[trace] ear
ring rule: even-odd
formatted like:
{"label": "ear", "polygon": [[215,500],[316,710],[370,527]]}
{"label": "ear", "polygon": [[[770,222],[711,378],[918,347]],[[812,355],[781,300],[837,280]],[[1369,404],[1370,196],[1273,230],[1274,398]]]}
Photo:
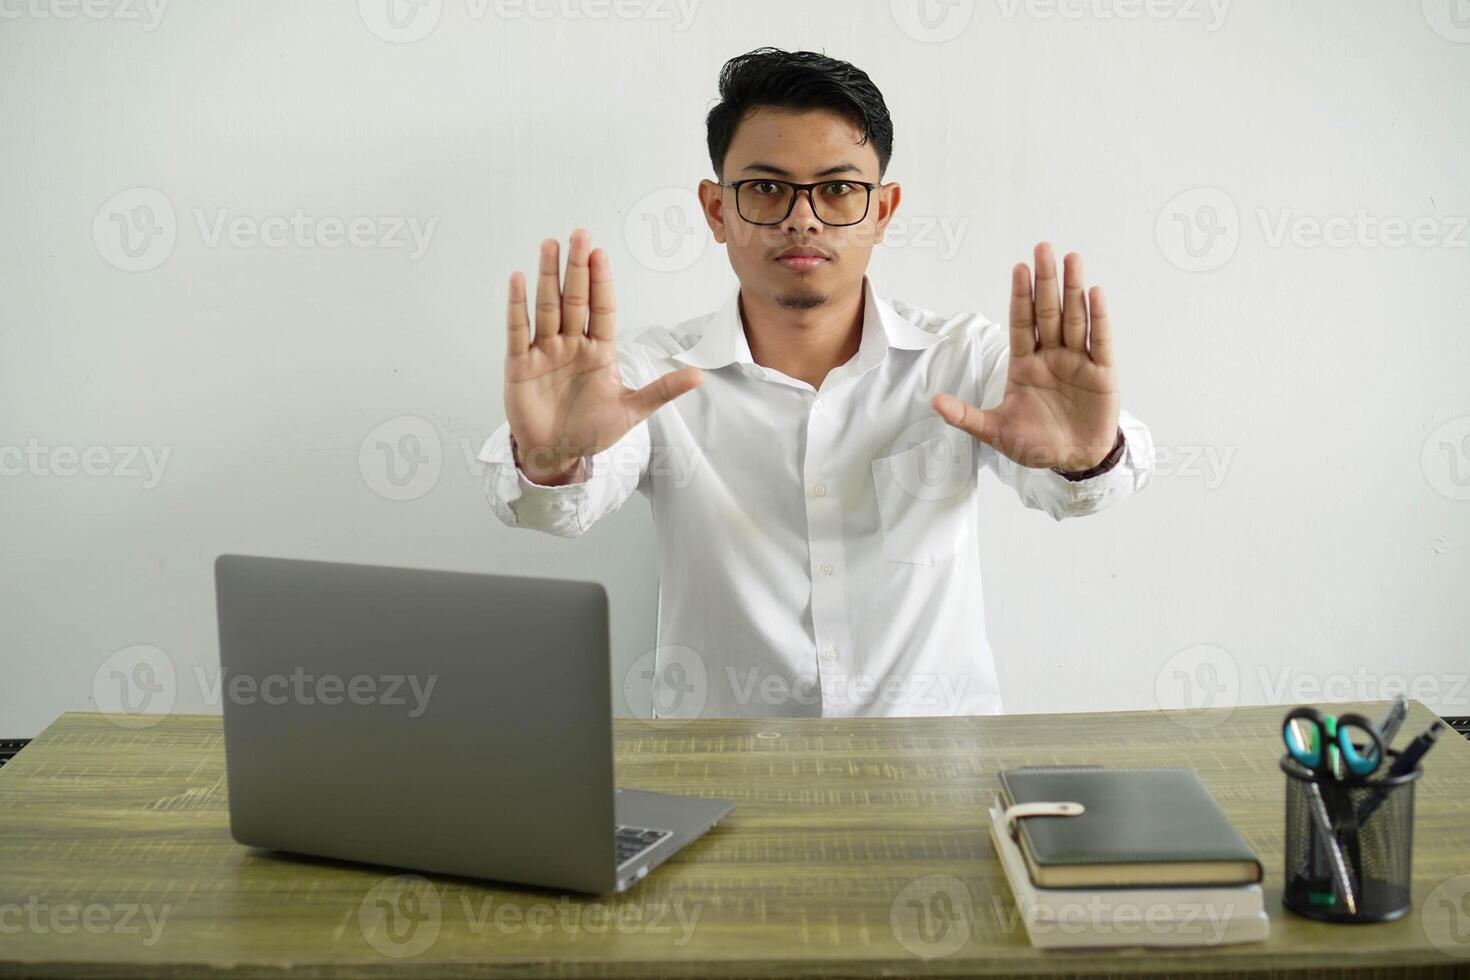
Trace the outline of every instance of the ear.
{"label": "ear", "polygon": [[875,234],[875,243],[883,242],[884,233],[899,205],[901,198],[901,187],[898,182],[885,184],[881,184],[874,190],[875,206],[877,210],[877,218]]}
{"label": "ear", "polygon": [[723,244],[726,242],[726,228],[723,207],[724,203],[723,192],[724,188],[714,181],[706,179],[699,181],[698,194],[703,214],[716,242]]}

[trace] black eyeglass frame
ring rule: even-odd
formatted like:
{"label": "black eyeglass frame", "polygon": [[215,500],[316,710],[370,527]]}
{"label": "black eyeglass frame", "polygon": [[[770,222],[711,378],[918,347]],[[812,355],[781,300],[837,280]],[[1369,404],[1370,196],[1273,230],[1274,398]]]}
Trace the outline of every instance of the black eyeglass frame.
{"label": "black eyeglass frame", "polygon": [[[757,226],[773,226],[781,224],[789,218],[801,193],[806,192],[814,214],[827,227],[849,227],[864,221],[870,209],[872,192],[879,184],[860,180],[836,178],[812,183],[799,183],[767,177],[754,177],[731,181],[718,180],[717,185],[734,189],[736,193],[737,213],[742,220]],[[793,189],[786,212],[778,220],[767,222],[751,221],[741,212],[739,202],[739,188],[748,183],[775,183],[785,185]],[[812,193],[815,188],[830,184],[847,184],[863,187],[867,193],[863,214],[854,221],[837,224],[821,219]]]}

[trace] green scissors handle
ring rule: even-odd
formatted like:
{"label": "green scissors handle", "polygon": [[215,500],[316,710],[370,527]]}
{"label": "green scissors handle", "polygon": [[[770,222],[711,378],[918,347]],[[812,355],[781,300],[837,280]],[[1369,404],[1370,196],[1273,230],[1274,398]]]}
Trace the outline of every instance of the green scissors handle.
{"label": "green scissors handle", "polygon": [[1339,716],[1325,714],[1310,706],[1301,706],[1289,712],[1283,722],[1283,739],[1289,753],[1295,761],[1322,777],[1339,778],[1339,760],[1345,776],[1352,778],[1366,777],[1376,771],[1382,763],[1385,752],[1384,741],[1375,724],[1362,715],[1350,713]]}

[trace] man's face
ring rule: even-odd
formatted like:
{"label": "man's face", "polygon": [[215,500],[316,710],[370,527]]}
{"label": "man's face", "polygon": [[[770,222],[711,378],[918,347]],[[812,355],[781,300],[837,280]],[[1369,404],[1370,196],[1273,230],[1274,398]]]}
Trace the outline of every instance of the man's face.
{"label": "man's face", "polygon": [[[735,190],[705,179],[699,190],[704,213],[716,240],[724,244],[743,289],[789,310],[813,309],[850,293],[861,284],[874,244],[880,240],[899,202],[900,186],[895,183],[874,187],[866,216],[856,225],[835,227],[820,221],[817,212],[824,213],[822,192],[817,188],[817,210],[806,192],[798,193],[790,214],[777,225],[756,225],[738,215]],[[798,183],[847,180],[879,183],[878,157],[871,143],[861,143],[862,129],[844,117],[830,111],[797,111],[760,107],[739,124],[725,159],[723,179],[728,182],[759,177]],[[782,255],[793,248],[817,252],[815,259]],[[864,187],[834,188],[831,193],[865,195]],[[771,190],[767,185],[746,189],[745,195]]]}

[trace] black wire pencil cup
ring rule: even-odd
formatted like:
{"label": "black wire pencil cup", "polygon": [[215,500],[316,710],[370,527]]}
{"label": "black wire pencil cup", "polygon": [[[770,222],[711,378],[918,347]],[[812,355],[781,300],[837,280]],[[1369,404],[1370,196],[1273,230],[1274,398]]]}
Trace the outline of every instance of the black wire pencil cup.
{"label": "black wire pencil cup", "polygon": [[1304,706],[1287,714],[1282,731],[1288,749],[1279,762],[1286,777],[1285,806],[1285,870],[1283,905],[1294,912],[1320,920],[1345,923],[1385,922],[1400,918],[1410,910],[1415,784],[1422,774],[1420,738],[1403,753],[1391,748],[1377,725],[1360,715],[1348,714],[1335,718]]}

